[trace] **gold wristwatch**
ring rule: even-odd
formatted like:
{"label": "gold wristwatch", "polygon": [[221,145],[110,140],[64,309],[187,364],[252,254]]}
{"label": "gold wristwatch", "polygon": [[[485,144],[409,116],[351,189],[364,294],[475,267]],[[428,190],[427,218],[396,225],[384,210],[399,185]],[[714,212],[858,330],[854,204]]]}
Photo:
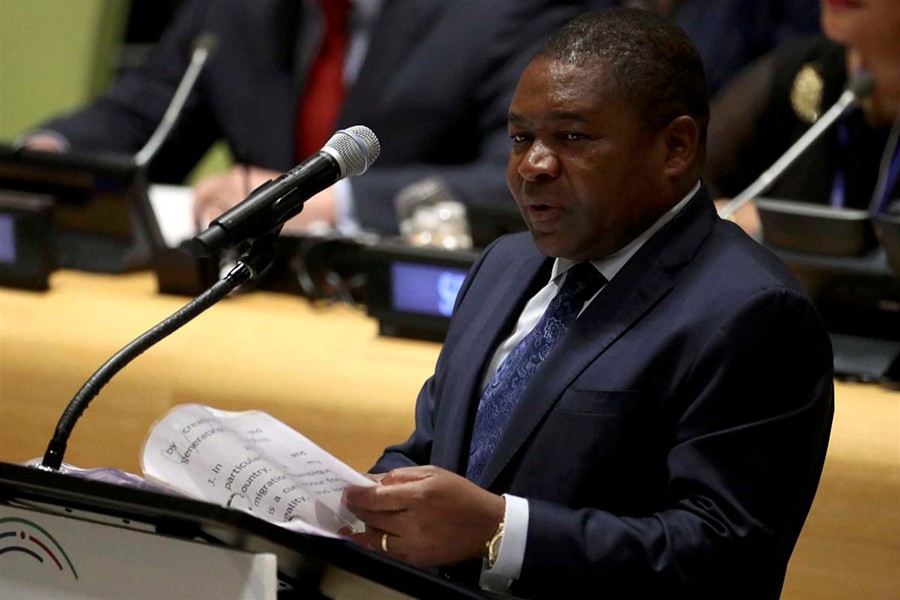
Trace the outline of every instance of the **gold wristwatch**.
{"label": "gold wristwatch", "polygon": [[497,560],[502,539],[504,532],[504,526],[505,522],[501,521],[496,532],[490,540],[486,544],[488,555],[488,564],[490,569],[493,569]]}

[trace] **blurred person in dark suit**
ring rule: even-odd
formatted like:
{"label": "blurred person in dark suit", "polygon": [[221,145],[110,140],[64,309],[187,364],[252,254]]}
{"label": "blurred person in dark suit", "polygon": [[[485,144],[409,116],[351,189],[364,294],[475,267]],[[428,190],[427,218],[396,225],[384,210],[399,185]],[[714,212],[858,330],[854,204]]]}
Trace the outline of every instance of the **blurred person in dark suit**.
{"label": "blurred person in dark suit", "polygon": [[586,0],[593,9],[619,5],[643,8],[673,19],[689,36],[698,48],[706,70],[709,89],[714,93],[728,82],[736,73],[759,57],[788,41],[818,32],[819,0]]}
{"label": "blurred person in dark suit", "polygon": [[[716,196],[734,197],[780,157],[839,97],[851,76],[868,71],[876,79],[872,94],[857,108],[846,113],[805,152],[765,194],[769,197],[842,208],[865,209],[876,215],[900,198],[900,153],[900,3],[896,0],[822,0],[822,35],[781,48],[758,61],[713,100],[709,142],[710,154],[705,178]],[[760,227],[755,207],[751,202],[733,216],[747,231],[756,232]]]}
{"label": "blurred person in dark suit", "polygon": [[484,251],[463,283],[435,372],[419,392],[415,430],[406,442],[387,448],[372,470],[379,486],[345,490],[345,503],[368,527],[353,537],[378,551],[420,567],[439,567],[452,579],[528,597],[778,599],[791,553],[815,493],[825,456],[833,411],[832,355],[828,335],[813,305],[784,265],[732,223],[719,219],[701,179],[709,103],[701,60],[691,41],[672,21],[642,10],[616,8],[583,14],[548,41],[525,68],[509,109],[510,150],[506,181],[531,232],[502,237]]}
{"label": "blurred person in dark suit", "polygon": [[190,0],[144,63],[121,77],[98,101],[75,113],[52,120],[24,138],[31,148],[54,150],[134,153],[145,143],[160,120],[188,63],[194,44],[201,35],[211,34],[218,42],[176,129],[149,168],[152,180],[180,182],[215,140],[225,139],[237,163],[231,170],[197,183],[195,216],[201,224],[243,199],[251,189],[295,165],[320,148],[335,129],[356,124],[368,125],[381,139],[383,149],[377,164],[362,178],[342,181],[319,194],[292,224],[301,227],[314,221],[387,233],[398,231],[393,201],[401,190],[427,177],[438,176],[463,204],[512,205],[502,180],[507,145],[505,113],[519,73],[530,53],[551,31],[578,12],[581,3],[547,0],[512,0],[448,2],[437,0]]}

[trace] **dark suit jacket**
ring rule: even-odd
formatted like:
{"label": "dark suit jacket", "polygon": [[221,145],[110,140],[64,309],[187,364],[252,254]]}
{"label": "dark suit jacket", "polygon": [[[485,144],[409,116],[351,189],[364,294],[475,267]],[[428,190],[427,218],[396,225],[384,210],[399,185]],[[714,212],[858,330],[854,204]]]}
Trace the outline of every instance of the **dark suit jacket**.
{"label": "dark suit jacket", "polygon": [[[506,129],[507,109],[520,73],[531,54],[548,34],[580,11],[580,1],[508,0],[449,2],[438,0],[386,0],[371,37],[369,50],[356,82],[346,98],[338,126],[367,125],[383,144],[381,158],[365,176],[351,180],[360,221],[365,228],[392,233],[397,230],[392,200],[399,189],[428,175],[441,175],[463,203],[514,208],[503,178],[509,145]],[[217,45],[182,118],[181,125],[153,163],[150,175],[156,180],[179,181],[217,138],[225,138],[238,161],[284,171],[296,163],[294,145],[295,114],[307,67],[300,58],[302,19],[299,0],[194,0],[188,3],[144,65],[122,77],[100,100],[77,114],[45,124],[70,139],[73,149],[133,153],[144,144],[159,121],[187,65],[196,37],[207,32],[215,36]]]}
{"label": "dark suit jacket", "polygon": [[819,0],[685,0],[676,2],[673,17],[697,45],[703,60],[711,91],[717,91],[739,72],[757,58],[788,41],[818,32],[820,9]]}
{"label": "dark suit jacket", "polygon": [[[478,483],[494,493],[509,493],[529,499],[530,514],[524,565],[513,592],[522,596],[579,597],[588,588],[592,597],[727,598],[778,599],[788,559],[814,496],[825,455],[833,411],[832,355],[829,338],[813,306],[781,263],[732,224],[719,220],[704,188],[666,227],[653,236],[600,293],[537,371]],[[509,333],[527,299],[547,281],[551,261],[537,251],[527,233],[501,238],[483,253],[464,284],[435,373],[419,394],[415,431],[406,443],[388,448],[373,470],[430,463],[464,475],[470,432],[485,367],[499,342]]]}

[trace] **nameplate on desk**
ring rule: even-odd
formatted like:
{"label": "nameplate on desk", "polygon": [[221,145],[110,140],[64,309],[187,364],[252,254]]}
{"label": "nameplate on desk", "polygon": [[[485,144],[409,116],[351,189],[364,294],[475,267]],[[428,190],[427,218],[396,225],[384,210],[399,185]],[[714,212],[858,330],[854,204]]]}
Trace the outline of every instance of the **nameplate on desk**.
{"label": "nameplate on desk", "polygon": [[397,244],[381,244],[366,249],[368,269],[368,280],[366,294],[368,314],[378,319],[380,333],[384,335],[442,341],[445,336],[454,304],[467,272],[477,255],[471,252],[410,247]]}
{"label": "nameplate on desk", "polygon": [[450,317],[455,301],[466,275],[465,269],[398,261],[391,264],[391,297],[393,308],[398,311],[445,317]]}
{"label": "nameplate on desk", "polygon": [[142,269],[148,267],[152,252],[157,246],[158,230],[147,201],[145,175],[128,156],[109,154],[54,153],[24,150],[0,143],[0,189],[6,194],[49,198],[52,204],[52,235],[48,242],[55,252],[55,267],[93,272],[117,273]]}
{"label": "nameplate on desk", "polygon": [[53,227],[53,200],[43,195],[9,191],[0,189],[0,286],[37,290],[46,290],[49,286],[49,276],[55,267],[56,257],[52,247]]}

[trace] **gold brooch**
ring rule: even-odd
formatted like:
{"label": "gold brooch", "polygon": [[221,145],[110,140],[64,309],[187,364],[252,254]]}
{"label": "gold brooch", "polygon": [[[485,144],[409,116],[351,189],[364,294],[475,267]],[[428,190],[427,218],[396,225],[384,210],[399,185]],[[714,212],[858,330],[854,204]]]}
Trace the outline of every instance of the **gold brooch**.
{"label": "gold brooch", "polygon": [[821,115],[822,94],[824,85],[821,75],[812,65],[808,64],[802,67],[795,77],[790,95],[791,104],[797,116],[803,121],[810,124],[814,123]]}

